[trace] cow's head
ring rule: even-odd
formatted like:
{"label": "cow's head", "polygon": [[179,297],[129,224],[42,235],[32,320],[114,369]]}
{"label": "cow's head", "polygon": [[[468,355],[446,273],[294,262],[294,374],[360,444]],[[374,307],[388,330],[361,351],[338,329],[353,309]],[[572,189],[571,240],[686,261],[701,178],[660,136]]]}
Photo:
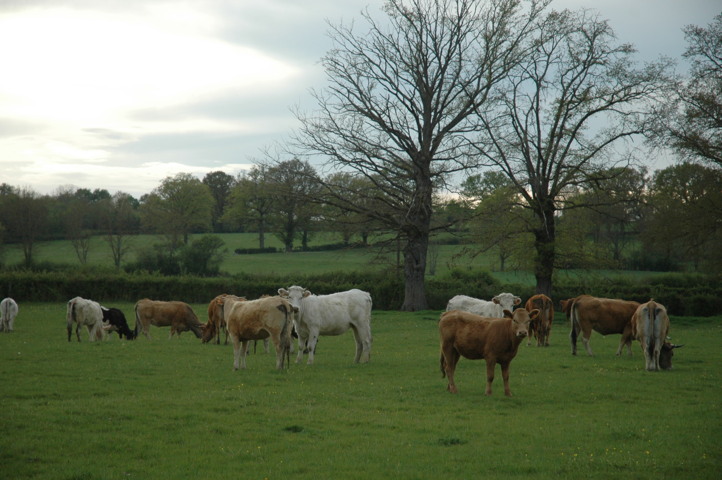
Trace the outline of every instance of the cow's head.
{"label": "cow's head", "polygon": [[662,347],[660,354],[659,361],[659,365],[661,369],[666,370],[672,370],[672,358],[674,354],[674,349],[682,347],[684,345],[676,345],[669,342],[665,342]]}
{"label": "cow's head", "polygon": [[503,310],[513,310],[513,308],[521,303],[521,298],[510,293],[501,293],[492,298],[492,302],[496,304],[501,306]]}
{"label": "cow's head", "polygon": [[310,291],[299,286],[292,286],[287,289],[281,288],[278,290],[279,296],[287,300],[293,307],[295,312],[300,312],[302,308],[302,299],[307,297],[312,294]]}
{"label": "cow's head", "polygon": [[529,327],[532,320],[537,318],[539,314],[539,309],[533,309],[530,313],[525,309],[515,309],[513,313],[508,309],[503,310],[504,316],[512,320],[512,327],[515,337],[523,338],[529,335]]}

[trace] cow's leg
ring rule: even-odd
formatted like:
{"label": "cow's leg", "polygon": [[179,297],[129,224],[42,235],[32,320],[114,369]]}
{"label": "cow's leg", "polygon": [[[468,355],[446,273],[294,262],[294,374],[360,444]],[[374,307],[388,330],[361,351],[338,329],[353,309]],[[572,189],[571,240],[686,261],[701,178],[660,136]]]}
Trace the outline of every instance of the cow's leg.
{"label": "cow's leg", "polygon": [[76,327],[76,333],[77,341],[79,342],[81,341],[79,331],[81,329],[81,325],[79,322]]}
{"label": "cow's leg", "polygon": [[67,334],[68,342],[71,342],[72,332],[72,325],[68,325],[67,328]]}
{"label": "cow's leg", "polygon": [[492,395],[492,385],[494,378],[495,372],[496,361],[491,359],[486,359],[486,375],[487,381],[486,386],[485,395],[489,396]]}
{"label": "cow's leg", "polygon": [[269,345],[270,338],[266,338],[263,340],[264,346],[264,353],[268,354],[270,350],[270,343]]}
{"label": "cow's leg", "polygon": [[455,368],[460,356],[458,352],[452,345],[444,345],[442,348],[442,365],[448,380],[447,390],[451,393],[458,393],[458,390],[455,384],[454,378]]}
{"label": "cow's leg", "polygon": [[354,325],[352,328],[356,343],[356,348],[355,363],[366,363],[370,361],[371,337],[370,327],[358,327]]}
{"label": "cow's leg", "polygon": [[318,340],[318,332],[314,331],[309,332],[309,336],[306,344],[308,352],[308,357],[307,364],[309,365],[313,364],[316,345]]}
{"label": "cow's leg", "polygon": [[582,342],[589,356],[593,356],[593,352],[590,345],[591,329],[591,327],[582,327],[581,330],[581,336]]}
{"label": "cow's leg", "polygon": [[298,339],[298,351],[296,361],[296,363],[298,363],[302,360],[304,353],[306,349],[307,338],[306,338],[301,334],[299,332]]}
{"label": "cow's leg", "polygon": [[249,345],[249,341],[247,340],[243,340],[242,344],[241,361],[241,368],[246,369],[246,358],[248,350]]}
{"label": "cow's leg", "polygon": [[237,370],[239,369],[241,349],[240,340],[236,335],[231,335],[231,338],[233,346],[234,356],[233,369]]}
{"label": "cow's leg", "polygon": [[508,397],[512,396],[510,389],[509,382],[509,378],[510,362],[506,362],[500,363],[501,367],[502,375],[504,386],[505,395]]}

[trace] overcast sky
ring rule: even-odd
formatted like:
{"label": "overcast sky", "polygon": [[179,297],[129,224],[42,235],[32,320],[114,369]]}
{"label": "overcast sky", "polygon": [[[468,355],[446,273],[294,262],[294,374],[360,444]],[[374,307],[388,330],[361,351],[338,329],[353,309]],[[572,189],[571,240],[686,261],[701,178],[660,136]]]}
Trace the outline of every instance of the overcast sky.
{"label": "overcast sky", "polygon": [[[123,191],[138,197],[155,189],[164,178],[185,171],[201,178],[210,171],[222,170],[233,176],[263,156],[262,149],[288,137],[297,125],[291,107],[313,108],[308,90],[323,85],[324,76],[318,62],[330,47],[325,19],[334,23],[355,19],[366,5],[378,18],[383,0],[187,0],[0,0],[0,182],[46,194],[68,187]],[[636,45],[639,60],[653,60],[663,54],[677,59],[687,46],[681,28],[689,24],[707,26],[722,9],[718,0],[554,0],[554,8],[594,8],[611,23],[620,41]]]}

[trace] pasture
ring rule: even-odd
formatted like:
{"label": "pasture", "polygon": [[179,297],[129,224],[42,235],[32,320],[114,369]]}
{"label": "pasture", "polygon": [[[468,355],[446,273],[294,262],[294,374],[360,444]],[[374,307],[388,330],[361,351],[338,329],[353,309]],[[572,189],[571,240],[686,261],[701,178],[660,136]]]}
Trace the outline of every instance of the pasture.
{"label": "pasture", "polygon": [[[484,362],[461,359],[456,375],[459,395],[448,394],[439,370],[438,312],[372,312],[373,342],[370,364],[353,364],[353,335],[320,338],[314,365],[292,364],[288,371],[275,371],[273,354],[250,354],[247,371],[232,371],[232,346],[203,345],[189,331],[169,341],[167,329],[151,328],[152,340],[119,341],[115,334],[106,342],[90,343],[84,331],[81,343],[66,341],[64,303],[21,304],[14,334],[0,333],[0,478],[16,479],[241,478],[353,479],[510,478],[582,478],[605,479],[622,475],[629,478],[718,478],[722,467],[722,318],[672,318],[671,339],[686,346],[676,351],[673,372],[647,373],[637,343],[632,357],[614,357],[619,335],[591,337],[596,357],[570,356],[567,323],[557,314],[548,349],[522,344],[511,366],[511,398],[505,397],[498,367],[492,397],[485,397]],[[113,304],[123,310],[133,328],[132,303]],[[205,320],[206,305],[193,304],[198,317]]]}

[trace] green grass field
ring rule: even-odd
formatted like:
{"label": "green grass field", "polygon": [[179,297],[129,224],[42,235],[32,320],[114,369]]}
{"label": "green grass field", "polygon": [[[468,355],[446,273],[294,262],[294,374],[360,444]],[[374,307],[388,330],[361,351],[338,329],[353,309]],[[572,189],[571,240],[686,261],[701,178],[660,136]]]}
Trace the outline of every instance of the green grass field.
{"label": "green grass field", "polygon": [[[498,368],[492,397],[484,396],[484,362],[461,360],[456,376],[459,395],[450,395],[439,371],[437,312],[373,312],[374,345],[370,364],[352,364],[354,344],[351,334],[320,338],[315,365],[294,364],[286,371],[275,371],[274,355],[258,353],[249,357],[247,370],[233,372],[231,346],[203,345],[188,332],[169,341],[167,329],[152,328],[153,340],[121,341],[115,336],[101,343],[66,341],[64,304],[21,304],[14,334],[0,333],[0,479],[88,479],[176,479],[279,478],[313,479],[564,478],[717,479],[722,469],[722,316],[702,319],[672,317],[672,341],[686,345],[675,354],[673,372],[646,373],[637,344],[633,358],[613,356],[620,336],[594,336],[591,342],[597,357],[570,356],[567,325],[558,316],[548,349],[522,346],[511,367],[512,398],[505,398]],[[202,319],[206,305],[192,305]],[[129,316],[132,305],[116,304]]]}
{"label": "green grass field", "polygon": [[[258,273],[291,274],[301,273],[312,274],[340,271],[356,271],[381,270],[395,264],[395,254],[380,255],[377,249],[365,250],[357,249],[317,252],[306,252],[236,255],[232,252],[238,248],[258,248],[257,234],[253,233],[217,234],[224,241],[226,250],[221,268],[222,272],[233,274],[248,272]],[[472,259],[468,256],[456,257],[465,247],[456,245],[440,245],[436,273],[441,274],[448,272],[453,267],[493,269],[496,265],[493,255],[484,255]],[[81,265],[70,241],[58,241],[37,242],[34,257],[36,263],[48,262],[75,265]],[[92,237],[88,254],[88,265],[109,268],[113,267],[112,257],[108,245],[102,237]],[[135,252],[141,248],[146,248],[161,241],[159,237],[151,235],[140,235],[127,238],[130,248],[124,263],[136,261]],[[9,266],[18,265],[24,261],[20,245],[12,244],[4,246],[4,264]],[[309,243],[313,246],[340,242],[338,236],[330,234],[319,234]],[[281,244],[273,235],[266,235],[266,246],[280,248]],[[530,280],[527,275],[523,275],[524,281]]]}

